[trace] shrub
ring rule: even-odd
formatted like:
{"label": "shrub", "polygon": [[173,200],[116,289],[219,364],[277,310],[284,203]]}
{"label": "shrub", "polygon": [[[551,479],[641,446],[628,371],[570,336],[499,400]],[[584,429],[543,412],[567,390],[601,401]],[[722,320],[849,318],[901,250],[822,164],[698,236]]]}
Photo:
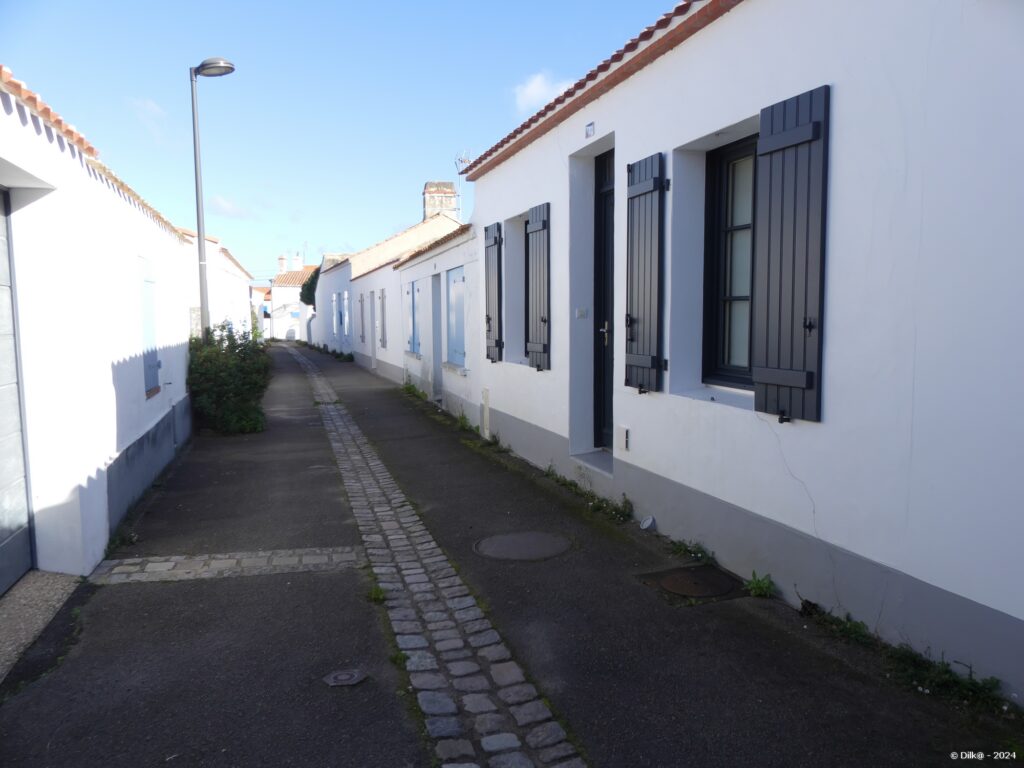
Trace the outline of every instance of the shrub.
{"label": "shrub", "polygon": [[222,323],[203,339],[194,338],[190,340],[190,350],[188,382],[193,408],[199,423],[224,434],[259,432],[265,428],[265,419],[261,406],[261,398],[268,385],[270,376],[270,361],[265,349],[246,332],[236,334],[230,323]]}

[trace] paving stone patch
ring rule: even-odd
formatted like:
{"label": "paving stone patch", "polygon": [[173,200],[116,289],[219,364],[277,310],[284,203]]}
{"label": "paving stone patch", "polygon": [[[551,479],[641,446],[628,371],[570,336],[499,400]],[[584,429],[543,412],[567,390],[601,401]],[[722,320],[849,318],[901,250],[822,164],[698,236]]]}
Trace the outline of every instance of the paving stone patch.
{"label": "paving stone patch", "polygon": [[[459,759],[488,753],[487,768],[534,768],[542,763],[542,750],[548,761],[576,754],[560,725],[549,720],[553,717],[534,686],[524,682],[526,675],[482,610],[343,404],[316,365],[293,347],[287,348],[311,380],[320,412],[365,549],[363,554],[386,597],[385,603],[397,646],[406,653],[405,666],[437,755],[447,768],[480,768],[482,764]],[[303,568],[323,567],[324,562],[311,563],[299,553],[245,553],[232,556],[242,559],[249,556],[303,557]],[[131,580],[138,573],[112,573],[108,578]],[[499,688],[496,699],[487,693],[494,685]],[[355,562],[356,552],[346,553]]]}
{"label": "paving stone patch", "polygon": [[110,584],[198,579],[318,571],[350,570],[362,564],[366,561],[361,547],[338,547],[195,555],[156,556],[143,558],[111,559],[102,561],[88,578],[95,584]]}

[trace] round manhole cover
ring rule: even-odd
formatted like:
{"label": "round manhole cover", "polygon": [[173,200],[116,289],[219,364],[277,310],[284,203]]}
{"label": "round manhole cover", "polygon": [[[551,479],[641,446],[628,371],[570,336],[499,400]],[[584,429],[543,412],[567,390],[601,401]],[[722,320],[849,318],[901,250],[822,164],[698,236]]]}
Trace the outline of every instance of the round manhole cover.
{"label": "round manhole cover", "polygon": [[721,596],[729,593],[736,589],[737,583],[732,577],[718,569],[711,566],[698,566],[674,570],[664,575],[658,581],[659,586],[667,591],[680,596],[696,598]]}
{"label": "round manhole cover", "polygon": [[570,548],[571,542],[566,537],[556,534],[538,531],[524,531],[487,537],[477,542],[474,548],[477,553],[490,558],[527,561],[547,559],[561,554]]}

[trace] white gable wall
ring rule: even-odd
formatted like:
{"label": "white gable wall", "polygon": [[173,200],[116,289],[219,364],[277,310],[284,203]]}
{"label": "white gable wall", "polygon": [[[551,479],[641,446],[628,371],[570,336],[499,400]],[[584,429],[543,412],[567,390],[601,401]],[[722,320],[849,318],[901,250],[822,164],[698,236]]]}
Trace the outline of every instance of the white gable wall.
{"label": "white gable wall", "polygon": [[[101,558],[112,528],[187,437],[190,427],[185,383],[191,306],[198,303],[188,290],[195,263],[188,248],[97,171],[62,138],[7,93],[0,93],[0,184],[12,189],[11,246],[14,270],[31,508],[34,516],[37,564],[42,569],[87,575]],[[153,282],[153,335],[159,360],[158,390],[147,395],[143,368],[144,334],[143,282]]]}
{"label": "white gable wall", "polygon": [[[552,370],[541,372],[509,362],[481,365],[481,385],[494,409],[564,440],[564,455],[540,455],[533,440],[512,447],[541,466],[591,449],[592,284],[585,268],[593,235],[572,223],[592,209],[592,155],[615,145],[615,285],[626,286],[626,164],[664,151],[673,185],[666,196],[665,391],[640,395],[624,386],[623,328],[616,328],[614,421],[619,432],[629,429],[629,448],[616,444],[614,488],[638,499],[638,514],[655,514],[660,529],[678,537],[704,539],[726,566],[743,575],[770,570],[789,599],[808,592],[786,575],[785,556],[696,521],[672,501],[644,503],[642,490],[621,485],[633,466],[1019,620],[1024,618],[1024,595],[1009,576],[1024,528],[1014,462],[1024,430],[1024,407],[1004,395],[1024,380],[1024,348],[1016,341],[1016,293],[1024,271],[1011,222],[1024,207],[1024,151],[1016,137],[1024,106],[1009,95],[1022,92],[1024,7],[1014,3],[950,2],[931,4],[780,2],[748,0],[478,180],[474,224],[511,221],[538,203],[550,202]],[[703,256],[704,151],[754,133],[759,109],[824,84],[832,86],[823,373],[823,421],[785,423],[754,411],[749,393],[700,384],[700,339]],[[811,598],[839,609],[863,606],[840,579]],[[920,627],[900,627],[898,616],[877,626],[887,637],[929,644]],[[482,303],[470,328],[483,349]],[[995,392],[975,397],[981,373]],[[613,318],[626,311],[620,289]],[[585,125],[594,122],[595,137],[585,139]]]}

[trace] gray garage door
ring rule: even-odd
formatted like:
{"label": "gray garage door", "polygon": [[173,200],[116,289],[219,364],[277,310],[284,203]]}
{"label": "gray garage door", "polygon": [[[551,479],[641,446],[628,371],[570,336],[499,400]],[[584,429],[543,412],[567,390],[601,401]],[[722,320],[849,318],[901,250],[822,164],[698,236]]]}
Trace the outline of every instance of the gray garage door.
{"label": "gray garage door", "polygon": [[25,476],[17,365],[8,228],[10,206],[8,193],[0,188],[0,595],[4,592],[31,567],[31,546]]}

